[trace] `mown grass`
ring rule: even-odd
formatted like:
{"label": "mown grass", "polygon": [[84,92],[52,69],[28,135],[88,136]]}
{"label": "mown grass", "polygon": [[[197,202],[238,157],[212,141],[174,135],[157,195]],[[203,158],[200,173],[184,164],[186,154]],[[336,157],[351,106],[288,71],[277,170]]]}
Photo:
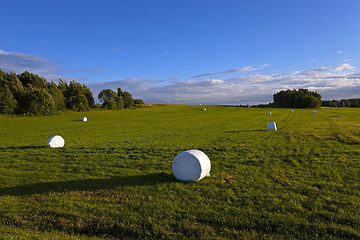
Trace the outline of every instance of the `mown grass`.
{"label": "mown grass", "polygon": [[[0,238],[7,239],[342,239],[360,239],[360,109],[321,108],[314,115],[311,109],[296,109],[291,114],[289,109],[265,109],[206,106],[207,112],[202,111],[203,106],[164,105],[134,110],[76,113],[42,117],[18,117],[0,116]],[[171,169],[172,161],[177,154],[187,149],[198,149],[204,151],[212,161],[211,176],[196,182],[180,182],[173,177]],[[46,148],[46,139],[56,134],[64,136],[66,147],[59,149]],[[272,121],[277,123],[278,131],[266,131],[266,123]],[[89,122],[80,121],[85,114]]]}

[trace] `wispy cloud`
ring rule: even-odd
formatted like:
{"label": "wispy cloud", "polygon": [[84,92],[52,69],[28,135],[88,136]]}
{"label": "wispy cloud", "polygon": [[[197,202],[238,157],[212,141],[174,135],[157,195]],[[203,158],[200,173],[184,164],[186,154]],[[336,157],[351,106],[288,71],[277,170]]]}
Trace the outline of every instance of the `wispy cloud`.
{"label": "wispy cloud", "polygon": [[246,66],[233,68],[229,70],[220,71],[216,72],[205,73],[197,75],[191,77],[191,79],[200,78],[217,76],[222,75],[228,75],[232,74],[249,72],[260,69],[266,67],[271,66],[268,64],[264,64],[255,67],[251,66]]}
{"label": "wispy cloud", "polygon": [[[263,65],[239,67],[228,70],[207,73],[196,75],[187,79],[180,80],[174,77],[163,79],[139,78],[130,78],[107,82],[85,83],[93,92],[95,98],[102,89],[109,88],[115,90],[119,87],[126,91],[131,92],[134,98],[140,98],[149,103],[177,103],[196,104],[200,103],[207,104],[255,104],[272,102],[272,98],[273,94],[280,90],[306,88],[313,91],[318,91],[323,97],[323,99],[336,99],[360,97],[360,73],[349,63],[344,63],[338,65],[273,74],[260,74],[257,70],[271,66],[267,64]],[[65,80],[74,78],[63,77],[64,72],[68,75],[82,73],[98,73],[102,70],[97,68],[71,69],[66,70],[42,57],[34,55],[21,53],[13,53],[0,50],[0,69],[7,72],[12,71],[18,73],[28,71],[38,74],[49,80],[56,80],[60,77]]]}
{"label": "wispy cloud", "polygon": [[82,73],[85,75],[90,73],[91,74],[102,72],[101,68],[64,69],[61,66],[50,61],[41,56],[22,53],[10,52],[5,51],[0,49],[0,69],[6,72],[10,72],[11,71],[17,74],[27,71],[38,75],[44,77],[49,81],[56,81],[60,78],[66,81],[74,80],[79,81],[83,81],[86,79],[83,77],[70,77],[67,75],[78,75]]}
{"label": "wispy cloud", "polygon": [[20,73],[26,71],[32,72],[44,77],[50,80],[54,80],[59,78],[58,71],[59,73],[60,67],[55,64],[40,56],[22,53],[7,52],[0,49],[0,69],[6,72],[10,72],[11,71],[16,73]]}
{"label": "wispy cloud", "polygon": [[312,91],[318,91],[323,97],[323,99],[335,99],[359,97],[360,83],[360,73],[356,73],[354,67],[347,63],[339,65],[308,70],[288,72],[277,74],[268,75],[262,74],[256,74],[231,78],[214,78],[199,80],[191,79],[180,81],[170,81],[151,79],[127,79],[116,81],[109,83],[98,83],[90,85],[90,88],[100,90],[105,87],[114,89],[120,87],[132,93],[135,98],[142,98],[145,102],[152,103],[179,103],[196,104],[200,103],[207,104],[255,104],[272,102],[272,98],[273,94],[280,90],[291,89],[307,88]]}

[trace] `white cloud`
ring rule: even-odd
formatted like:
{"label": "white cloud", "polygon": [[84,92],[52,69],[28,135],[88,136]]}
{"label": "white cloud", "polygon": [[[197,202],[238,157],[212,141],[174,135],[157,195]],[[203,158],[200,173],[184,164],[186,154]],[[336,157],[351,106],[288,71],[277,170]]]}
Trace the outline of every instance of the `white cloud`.
{"label": "white cloud", "polygon": [[11,53],[4,51],[0,49],[0,55],[7,55]]}
{"label": "white cloud", "polygon": [[197,78],[201,78],[214,76],[223,75],[228,75],[232,74],[250,72],[256,70],[261,69],[265,67],[269,67],[271,65],[267,64],[262,64],[264,65],[255,66],[257,67],[249,66],[237,67],[229,70],[225,70],[223,71],[206,73],[193,76],[192,79]]}
{"label": "white cloud", "polygon": [[342,51],[337,51],[338,54],[342,54],[344,52]]}
{"label": "white cloud", "polygon": [[108,83],[94,84],[90,85],[90,89],[95,89],[111,88],[115,90],[118,86],[125,90],[131,92],[135,98],[140,98],[149,103],[177,103],[196,104],[200,103],[205,104],[259,104],[272,102],[273,94],[280,90],[306,88],[312,91],[318,91],[323,97],[323,99],[335,99],[359,97],[360,83],[360,73],[356,73],[354,67],[346,63],[339,65],[308,70],[296,71],[270,75],[258,74],[225,79],[218,78],[198,80],[191,79],[182,81],[171,80],[173,81],[149,79],[127,79]]}
{"label": "white cloud", "polygon": [[59,76],[57,73],[59,70],[59,66],[56,65],[47,60],[42,57],[34,55],[21,53],[17,53],[7,52],[0,49],[0,69],[6,72],[10,72],[11,71],[17,73],[21,73],[27,71],[37,74],[44,77],[49,80],[55,80],[59,78]]}
{"label": "white cloud", "polygon": [[[360,89],[360,73],[349,63],[338,64],[340,65],[322,67],[315,69],[311,69],[273,74],[261,74],[252,71],[271,66],[267,64],[256,66],[244,66],[218,72],[213,72],[197,75],[188,79],[180,80],[173,78],[162,79],[136,78],[129,78],[116,81],[92,83],[86,84],[92,91],[95,98],[102,89],[109,88],[115,90],[119,87],[125,91],[129,91],[135,98],[140,98],[149,103],[179,103],[196,104],[200,103],[207,104],[256,104],[272,102],[272,98],[273,94],[280,90],[306,88],[313,91],[317,91],[322,95],[324,100],[359,97]],[[29,71],[44,77],[48,80],[58,80],[60,72],[70,74],[78,71],[90,73],[96,73],[101,71],[101,69],[93,68],[65,70],[40,56],[21,53],[13,53],[0,50],[0,69],[7,72],[11,71],[18,73]],[[245,73],[248,75],[241,75],[229,77],[230,74]],[[62,80],[70,79],[61,75]]]}

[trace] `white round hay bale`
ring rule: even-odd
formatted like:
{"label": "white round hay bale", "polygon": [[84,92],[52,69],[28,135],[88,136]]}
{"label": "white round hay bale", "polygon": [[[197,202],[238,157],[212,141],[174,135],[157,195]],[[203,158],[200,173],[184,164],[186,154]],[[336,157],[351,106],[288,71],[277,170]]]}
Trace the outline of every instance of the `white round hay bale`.
{"label": "white round hay bale", "polygon": [[83,121],[87,121],[87,117],[83,117],[82,120]]}
{"label": "white round hay bale", "polygon": [[271,115],[271,112],[268,112],[268,115]]}
{"label": "white round hay bale", "polygon": [[206,108],[203,108],[203,111],[206,111]]}
{"label": "white round hay bale", "polygon": [[55,135],[55,136],[50,137],[47,142],[47,145],[50,147],[54,148],[63,147],[65,143],[64,139],[60,136],[59,135]]}
{"label": "white round hay bale", "polygon": [[316,113],[316,110],[314,110],[313,113]]}
{"label": "white round hay bale", "polygon": [[174,159],[172,163],[172,170],[174,175],[176,179],[183,181],[196,181],[200,180],[209,174],[211,168],[211,164],[210,160],[207,155],[203,152],[198,150],[187,150],[177,155]]}
{"label": "white round hay bale", "polygon": [[293,111],[294,110],[290,110],[291,114]]}
{"label": "white round hay bale", "polygon": [[277,130],[276,123],[274,122],[269,122],[271,123],[267,123],[267,126],[268,130]]}

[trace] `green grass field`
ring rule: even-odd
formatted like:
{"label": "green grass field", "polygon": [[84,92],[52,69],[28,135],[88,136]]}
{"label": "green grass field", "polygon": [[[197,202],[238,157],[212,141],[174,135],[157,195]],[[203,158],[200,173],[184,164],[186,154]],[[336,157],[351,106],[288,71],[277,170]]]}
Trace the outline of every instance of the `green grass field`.
{"label": "green grass field", "polygon": [[[219,106],[206,106],[207,112],[202,111],[203,106],[173,105],[162,105],[133,110],[75,113],[41,117],[22,117],[0,116],[0,239],[360,239],[360,109],[321,108],[314,115],[311,109],[295,109],[291,114],[289,109],[240,108]],[[198,149],[207,154],[212,163],[211,176],[196,182],[179,182],[172,175],[171,165],[175,155],[189,149]],[[65,148],[53,149],[46,146],[47,139],[57,134],[65,139]],[[266,124],[273,121],[277,123],[278,131],[266,131]],[[88,117],[88,122],[80,121],[83,116]]]}

